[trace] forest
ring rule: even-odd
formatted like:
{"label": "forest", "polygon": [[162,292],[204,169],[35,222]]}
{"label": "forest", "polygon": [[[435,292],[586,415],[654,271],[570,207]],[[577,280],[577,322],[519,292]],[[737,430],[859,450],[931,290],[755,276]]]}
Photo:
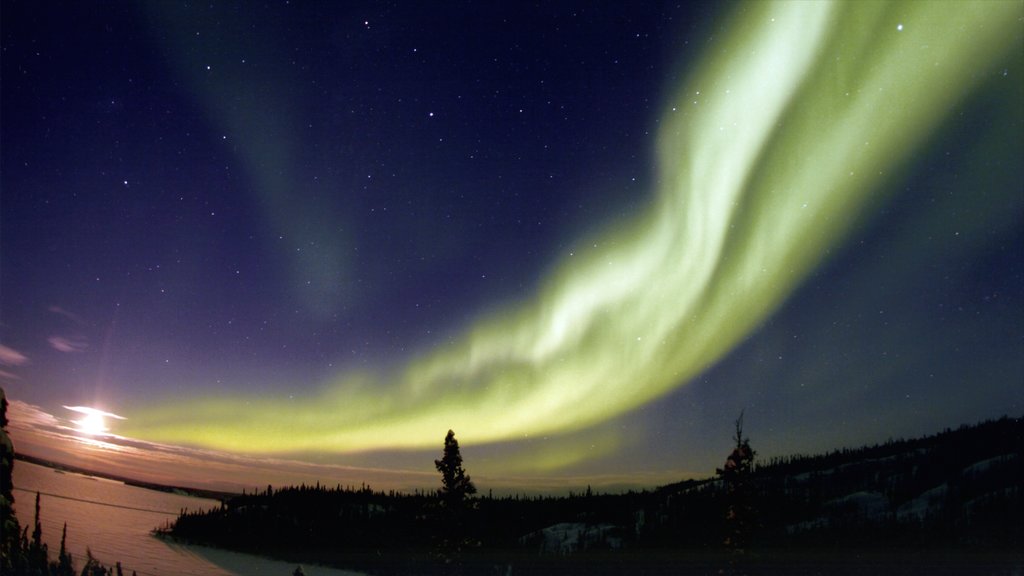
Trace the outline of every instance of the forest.
{"label": "forest", "polygon": [[[986,562],[1020,565],[1024,510],[1021,489],[1024,485],[1024,419],[1007,417],[911,440],[891,440],[882,444],[815,455],[796,455],[758,463],[738,419],[734,448],[714,477],[680,482],[648,491],[601,495],[588,489],[568,496],[476,496],[459,456],[453,479],[444,471],[439,493],[404,494],[370,489],[322,485],[273,488],[229,499],[219,510],[185,513],[158,531],[167,537],[294,560],[312,561],[379,574],[424,573],[491,574],[515,569],[515,573],[674,573],[682,566],[698,572],[720,566],[752,574],[776,562],[817,562],[861,551],[883,563],[909,553],[930,555],[952,571],[960,561],[975,571]],[[450,451],[446,440],[445,457],[436,462],[440,471]]]}
{"label": "forest", "polygon": [[[374,574],[813,574],[828,566],[829,573],[978,574],[1010,573],[1024,565],[1021,543],[1024,535],[1024,417],[1004,417],[924,437],[814,455],[796,455],[759,461],[742,427],[742,414],[735,424],[734,446],[712,478],[683,481],[651,490],[602,495],[588,488],[565,496],[479,495],[465,467],[454,432],[448,432],[441,457],[434,463],[441,477],[438,490],[410,493],[316,484],[273,488],[225,498],[220,508],[201,512],[183,511],[175,520],[153,530],[156,537],[263,555],[301,564],[322,564]],[[5,410],[0,410],[0,522],[0,573],[48,576],[124,576],[119,563],[107,568],[88,555],[84,566],[78,571],[62,541],[55,561],[41,538],[38,494],[33,525],[21,526],[11,507],[13,445],[5,431]]]}

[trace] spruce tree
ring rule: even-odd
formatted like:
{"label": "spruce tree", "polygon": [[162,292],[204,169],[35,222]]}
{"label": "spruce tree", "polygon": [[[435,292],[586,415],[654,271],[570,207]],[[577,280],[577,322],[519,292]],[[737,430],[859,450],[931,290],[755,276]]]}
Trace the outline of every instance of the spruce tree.
{"label": "spruce tree", "polygon": [[744,552],[749,543],[750,534],[754,526],[753,489],[751,480],[755,451],[750,447],[749,438],[743,437],[743,411],[735,423],[735,447],[727,458],[724,468],[716,471],[722,479],[726,493],[727,507],[725,517],[726,534],[724,540],[725,546],[737,552]]}
{"label": "spruce tree", "polygon": [[466,498],[476,493],[476,488],[470,477],[464,470],[459,445],[452,430],[449,430],[445,438],[443,457],[439,460],[435,460],[435,466],[442,475],[442,487],[440,491],[440,495],[443,503],[450,508],[460,507],[465,502]]}
{"label": "spruce tree", "polygon": [[439,518],[441,522],[435,548],[438,555],[437,559],[448,567],[444,570],[450,574],[458,574],[461,570],[461,554],[463,549],[471,543],[467,528],[467,517],[470,511],[466,501],[469,496],[476,493],[476,488],[463,468],[459,445],[452,430],[448,430],[445,440],[443,457],[439,460],[435,460],[435,466],[442,475],[442,487],[438,493],[442,507]]}
{"label": "spruce tree", "polygon": [[87,546],[87,557],[86,562],[81,573],[81,576],[108,576],[108,570],[92,555],[91,550]]}
{"label": "spruce tree", "polygon": [[35,507],[34,528],[32,534],[32,539],[28,549],[28,557],[30,565],[34,570],[42,573],[48,570],[48,548],[46,544],[42,542],[42,531],[40,517],[40,494],[37,490],[35,501]]}
{"label": "spruce tree", "polygon": [[74,570],[72,558],[66,547],[67,524],[65,521],[63,528],[59,554],[56,569],[51,572],[58,576],[74,576]]}
{"label": "spruce tree", "polygon": [[20,539],[22,529],[12,507],[14,502],[12,477],[14,464],[14,447],[6,431],[7,419],[6,413],[8,404],[3,388],[0,388],[0,574],[17,573],[25,569],[25,561]]}

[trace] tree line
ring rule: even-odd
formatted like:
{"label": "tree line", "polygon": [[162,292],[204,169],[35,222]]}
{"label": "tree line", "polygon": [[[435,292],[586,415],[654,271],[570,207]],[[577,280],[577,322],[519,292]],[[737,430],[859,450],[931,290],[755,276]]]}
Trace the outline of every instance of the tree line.
{"label": "tree line", "polygon": [[234,498],[215,510],[184,513],[162,531],[175,538],[244,551],[259,551],[284,558],[307,558],[328,564],[383,573],[404,573],[414,566],[421,572],[447,573],[476,559],[523,558],[552,552],[604,559],[608,553],[637,562],[647,556],[678,559],[684,553],[716,551],[727,556],[755,549],[858,546],[871,548],[922,547],[985,547],[1010,550],[1021,543],[1024,508],[1024,420],[1005,417],[919,439],[892,441],[879,445],[815,455],[776,458],[758,466],[741,417],[735,421],[734,445],[714,477],[682,482],[653,490],[599,495],[590,490],[567,496],[479,496],[467,472],[452,431],[445,438],[442,458],[434,462],[442,480],[439,490],[409,494],[340,487],[304,486],[267,490]]}
{"label": "tree line", "polygon": [[[816,455],[780,457],[758,464],[740,414],[736,421],[732,448],[714,477],[684,481],[648,491],[602,494],[590,490],[565,496],[479,495],[466,469],[453,430],[445,435],[442,456],[433,462],[441,477],[439,489],[409,493],[317,484],[263,489],[224,500],[219,508],[198,512],[186,511],[154,532],[159,536],[295,561],[320,563],[381,574],[455,574],[490,573],[515,563],[517,573],[550,573],[566,567],[591,573],[631,573],[641,564],[654,574],[695,554],[717,554],[731,563],[751,550],[921,547],[1019,549],[1024,535],[1024,447],[1024,419],[1006,417],[926,437]],[[3,519],[2,573],[65,576],[77,573],[63,543],[54,563],[49,560],[38,519],[38,497],[33,531],[20,528],[10,506],[12,447],[4,434],[4,473],[0,477]],[[89,555],[81,575],[123,575],[120,566],[104,567]]]}

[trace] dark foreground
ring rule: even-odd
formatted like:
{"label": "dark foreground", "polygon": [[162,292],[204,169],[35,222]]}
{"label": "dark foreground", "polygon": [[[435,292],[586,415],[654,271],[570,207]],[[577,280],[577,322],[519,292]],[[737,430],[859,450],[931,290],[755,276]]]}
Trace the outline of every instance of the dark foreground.
{"label": "dark foreground", "polygon": [[[857,550],[788,549],[754,551],[741,556],[718,551],[608,551],[557,557],[541,556],[523,551],[478,551],[464,554],[460,559],[446,563],[428,554],[403,553],[399,554],[347,553],[333,559],[332,564],[374,576],[592,576],[889,576],[1012,576],[1024,574],[1024,553],[1014,551],[946,550]],[[298,565],[303,564],[303,556],[292,556],[291,561]]]}
{"label": "dark foreground", "polygon": [[736,447],[717,477],[686,481],[649,491],[614,494],[581,493],[554,497],[445,497],[446,491],[410,494],[376,492],[369,488],[302,486],[266,490],[229,499],[219,509],[182,514],[161,532],[182,541],[271,556],[290,561],[323,564],[380,575],[630,574],[869,575],[1024,574],[1024,513],[1024,418],[1004,418],[924,437],[820,455],[778,458],[757,466],[737,420]]}
{"label": "dark foreground", "polygon": [[425,571],[424,574],[505,575],[556,575],[577,576],[592,575],[701,576],[705,575],[854,576],[872,576],[1015,575],[1024,573],[1024,553],[1016,552],[870,550],[856,551],[787,550],[754,552],[741,557],[720,553],[646,551],[621,551],[562,558],[497,555],[468,556],[462,565],[452,570]]}

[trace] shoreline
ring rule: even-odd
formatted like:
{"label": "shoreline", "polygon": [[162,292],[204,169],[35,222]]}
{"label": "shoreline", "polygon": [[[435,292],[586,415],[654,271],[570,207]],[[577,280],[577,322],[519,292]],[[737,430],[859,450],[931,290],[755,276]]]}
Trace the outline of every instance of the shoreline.
{"label": "shoreline", "polygon": [[347,568],[314,555],[309,563],[296,560],[297,556],[272,556],[195,542],[168,534],[158,535],[155,530],[153,536],[168,543],[209,557],[223,554],[256,557],[269,561],[300,565],[307,571],[328,570],[355,576],[389,576],[413,572],[425,576],[448,574],[456,564],[458,573],[468,576],[515,573],[536,576],[552,574],[608,576],[641,573],[652,576],[742,573],[751,576],[776,576],[780,574],[807,576],[825,573],[843,576],[889,574],[909,576],[940,575],[1009,574],[1024,568],[1024,551],[959,548],[814,547],[810,546],[752,548],[742,555],[727,551],[695,548],[669,548],[592,551],[566,555],[542,554],[526,549],[482,549],[468,550],[452,563],[441,563],[431,559],[425,550],[390,551],[384,554],[367,551],[337,551],[352,560]]}
{"label": "shoreline", "polygon": [[219,547],[178,537],[157,528],[150,531],[150,536],[159,540],[168,546],[202,558],[229,571],[245,574],[255,560],[262,566],[273,563],[289,566],[289,571],[298,566],[302,567],[307,576],[372,576],[367,572],[351,568],[345,568],[315,561],[299,561],[252,552]]}
{"label": "shoreline", "polygon": [[166,493],[174,493],[186,496],[214,500],[224,502],[242,494],[238,493],[182,486],[168,485],[144,481],[119,475],[106,473],[83,467],[61,463],[19,452],[15,452],[15,459],[51,469],[59,473],[73,473],[103,479],[121,482],[126,485]]}

